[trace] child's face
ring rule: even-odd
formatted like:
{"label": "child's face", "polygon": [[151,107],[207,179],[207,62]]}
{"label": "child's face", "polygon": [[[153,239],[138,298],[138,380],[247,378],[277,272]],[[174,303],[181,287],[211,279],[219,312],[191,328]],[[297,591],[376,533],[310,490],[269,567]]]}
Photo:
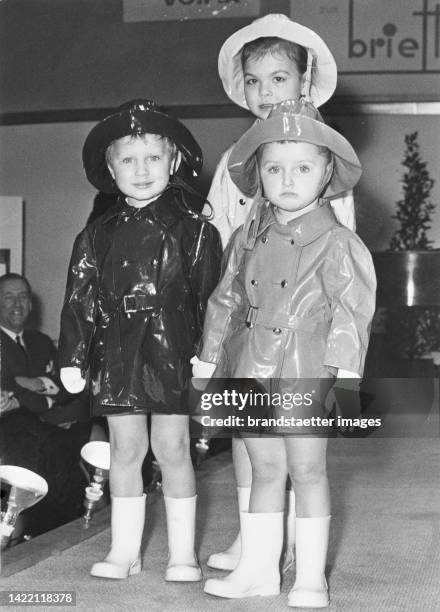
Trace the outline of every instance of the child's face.
{"label": "child's face", "polygon": [[283,52],[275,53],[269,53],[259,58],[248,58],[244,68],[244,92],[246,101],[251,112],[257,117],[261,119],[267,118],[273,105],[288,99],[296,99],[300,97],[303,77],[298,71],[296,63]]}
{"label": "child's face", "polygon": [[174,156],[166,140],[154,134],[145,134],[140,137],[127,136],[119,139],[112,143],[108,156],[108,168],[120,191],[127,196],[127,201],[131,206],[142,207],[158,198],[167,186],[173,168]]}
{"label": "child's face", "polygon": [[331,167],[327,157],[320,152],[317,146],[309,143],[287,141],[269,143],[263,146],[258,164],[265,197],[276,206],[279,220],[285,223],[295,217],[297,212],[317,201],[322,190],[330,177]]}

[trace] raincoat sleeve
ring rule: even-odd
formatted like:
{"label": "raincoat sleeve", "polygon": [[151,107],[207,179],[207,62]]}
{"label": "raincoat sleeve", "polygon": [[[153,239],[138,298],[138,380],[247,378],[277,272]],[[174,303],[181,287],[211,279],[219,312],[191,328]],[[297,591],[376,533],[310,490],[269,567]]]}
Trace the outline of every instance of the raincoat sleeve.
{"label": "raincoat sleeve", "polygon": [[95,327],[95,321],[98,292],[98,274],[90,229],[87,228],[79,234],[75,241],[70,262],[65,295],[61,316],[61,327],[59,345],[59,357],[60,367],[80,367],[83,373],[87,370],[89,363],[89,351]]}
{"label": "raincoat sleeve", "polygon": [[208,299],[218,282],[220,274],[220,268],[222,252],[220,236],[218,232],[214,226],[207,222],[203,222],[194,245],[193,250],[190,271],[190,283],[195,302],[197,327],[201,336]]}
{"label": "raincoat sleeve", "polygon": [[375,307],[376,281],[375,271],[370,253],[363,243],[354,233],[350,232],[347,238],[345,229],[340,231],[346,235],[335,236],[335,255],[332,259],[331,268],[324,276],[327,293],[330,297],[331,317],[331,324],[327,340],[327,347],[324,359],[324,365],[350,371],[362,376],[369,338],[370,329]]}
{"label": "raincoat sleeve", "polygon": [[[225,248],[229,241],[233,232],[233,228],[230,219],[230,206],[235,206],[238,199],[237,195],[238,191],[231,179],[228,172],[227,165],[231,149],[228,149],[222,156],[216,169],[207,198],[212,208],[212,223],[218,230],[221,237],[223,248]],[[208,216],[211,212],[208,205],[203,212]]]}
{"label": "raincoat sleeve", "polygon": [[220,355],[223,339],[228,329],[232,313],[238,309],[244,298],[234,285],[240,262],[242,250],[241,243],[241,227],[233,235],[223,257],[221,279],[211,296],[208,302],[203,332],[203,347],[199,357],[203,361],[217,363]]}

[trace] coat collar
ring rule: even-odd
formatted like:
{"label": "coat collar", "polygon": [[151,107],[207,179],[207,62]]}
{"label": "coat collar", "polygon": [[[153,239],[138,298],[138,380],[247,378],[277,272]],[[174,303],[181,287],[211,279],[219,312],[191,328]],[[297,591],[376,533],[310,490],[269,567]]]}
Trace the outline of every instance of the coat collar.
{"label": "coat collar", "polygon": [[154,201],[150,204],[142,208],[136,208],[127,204],[123,195],[120,195],[116,204],[114,205],[100,217],[98,221],[103,225],[116,218],[122,218],[128,216],[141,220],[149,218],[159,223],[165,227],[169,227],[175,223],[186,213],[180,204],[179,189],[168,186],[166,190]]}
{"label": "coat collar", "polygon": [[[285,226],[277,226],[283,229],[285,233],[291,236],[299,246],[304,246],[312,242],[331,229],[339,225],[329,203],[325,202],[320,207],[309,212],[291,221]],[[272,206],[268,200],[261,200],[255,208],[253,216],[249,223],[245,225],[244,232],[244,247],[248,249],[252,249],[257,238],[261,235],[271,226],[278,224]]]}

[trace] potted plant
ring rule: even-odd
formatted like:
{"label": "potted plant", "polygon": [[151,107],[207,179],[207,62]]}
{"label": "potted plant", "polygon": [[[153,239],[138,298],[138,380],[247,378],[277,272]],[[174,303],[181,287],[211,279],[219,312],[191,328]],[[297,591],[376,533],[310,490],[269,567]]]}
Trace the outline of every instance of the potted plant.
{"label": "potted plant", "polygon": [[431,354],[440,350],[440,249],[432,249],[432,241],[428,239],[427,233],[432,226],[432,216],[435,206],[429,198],[434,183],[421,156],[417,131],[405,136],[405,149],[402,165],[406,168],[403,177],[403,198],[396,203],[397,210],[393,217],[399,221],[399,226],[394,233],[387,251],[374,253],[373,257],[378,281],[376,332],[372,335],[368,363],[368,376],[406,379],[399,397],[393,392],[393,402],[400,405],[394,412],[402,412],[402,406],[421,415],[431,409],[433,395],[435,371]]}

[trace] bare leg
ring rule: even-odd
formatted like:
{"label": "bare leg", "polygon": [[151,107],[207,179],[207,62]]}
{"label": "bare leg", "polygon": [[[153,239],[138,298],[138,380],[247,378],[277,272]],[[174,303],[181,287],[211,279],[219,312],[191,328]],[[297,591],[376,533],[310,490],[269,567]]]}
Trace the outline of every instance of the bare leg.
{"label": "bare leg", "polygon": [[152,450],[161,468],[162,474],[162,484],[165,497],[184,498],[194,496],[196,491],[194,470],[192,465],[190,453],[189,416],[183,415],[172,415],[152,414],[151,439]]}
{"label": "bare leg", "polygon": [[108,417],[111,461],[109,482],[111,495],[115,497],[134,497],[141,496],[143,492],[143,485],[141,468],[148,449],[148,432],[146,415],[121,415]]}
{"label": "bare leg", "polygon": [[240,437],[234,437],[232,440],[232,456],[236,483],[238,487],[246,487],[250,488],[252,484],[252,468],[248,452],[244,440]]}
{"label": "bare leg", "polygon": [[284,508],[285,498],[285,486],[287,473],[286,466],[286,456],[284,444],[282,438],[245,438],[246,447],[249,454],[252,466],[252,487],[249,512],[267,513],[282,512]]}
{"label": "bare leg", "polygon": [[315,438],[285,437],[285,441],[289,471],[296,497],[296,513],[298,517],[326,516],[330,514],[330,499],[326,465],[327,438]]}

